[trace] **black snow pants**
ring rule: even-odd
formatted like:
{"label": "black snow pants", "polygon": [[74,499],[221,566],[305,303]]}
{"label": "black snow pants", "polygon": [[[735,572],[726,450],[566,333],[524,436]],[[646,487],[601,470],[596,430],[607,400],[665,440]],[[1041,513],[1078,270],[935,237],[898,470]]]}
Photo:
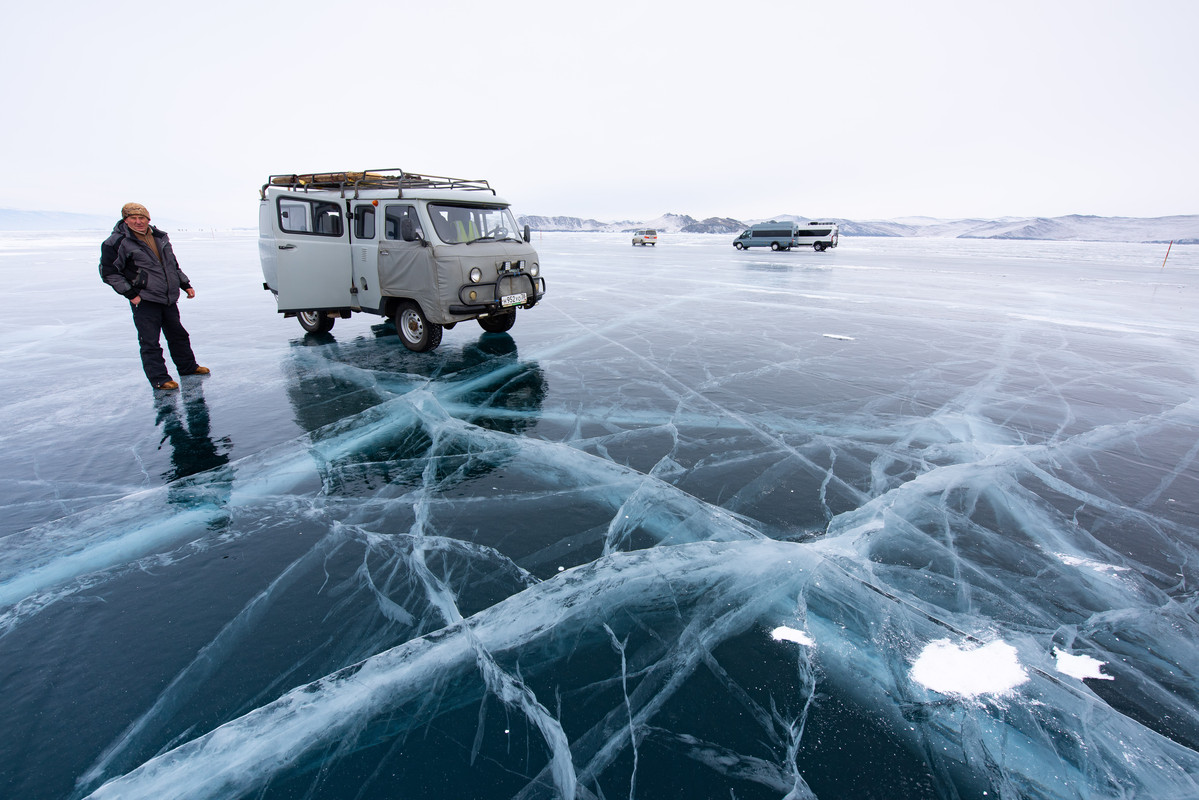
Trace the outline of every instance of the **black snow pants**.
{"label": "black snow pants", "polygon": [[171,357],[181,375],[192,374],[198,366],[191,347],[189,334],[182,325],[177,304],[161,304],[143,300],[132,307],[134,322],[137,330],[143,369],[151,384],[157,386],[171,378],[166,366],[160,340],[160,334],[164,334]]}

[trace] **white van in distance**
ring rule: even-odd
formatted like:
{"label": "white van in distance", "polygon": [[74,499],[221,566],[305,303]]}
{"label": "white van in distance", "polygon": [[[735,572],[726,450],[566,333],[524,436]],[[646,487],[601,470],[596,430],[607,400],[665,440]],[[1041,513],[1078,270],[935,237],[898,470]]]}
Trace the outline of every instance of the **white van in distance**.
{"label": "white van in distance", "polygon": [[274,293],[280,314],[297,317],[303,329],[315,333],[330,331],[336,320],[360,311],[393,318],[402,343],[415,352],[429,351],[440,345],[443,330],[473,319],[487,332],[506,332],[513,327],[518,309],[530,309],[545,296],[546,286],[527,225],[520,235],[508,203],[496,195],[487,181],[439,177],[388,169],[357,172],[272,175],[260,190],[259,249],[265,289]]}
{"label": "white van in distance", "polygon": [[644,246],[648,245],[652,246],[656,246],[657,238],[657,231],[654,229],[641,229],[634,232],[632,242],[634,246],[639,245]]}
{"label": "white van in distance", "polygon": [[837,247],[839,242],[839,233],[837,224],[833,222],[823,222],[809,221],[798,227],[795,238],[797,246],[810,245],[818,252],[831,248]]}

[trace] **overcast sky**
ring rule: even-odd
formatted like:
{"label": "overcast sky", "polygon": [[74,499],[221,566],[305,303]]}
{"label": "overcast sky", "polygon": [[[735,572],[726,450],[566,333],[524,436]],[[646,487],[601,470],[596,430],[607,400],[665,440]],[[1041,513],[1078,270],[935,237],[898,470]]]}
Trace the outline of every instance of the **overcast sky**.
{"label": "overcast sky", "polygon": [[155,215],[200,226],[256,225],[258,189],[272,173],[388,168],[489,180],[519,213],[641,220],[667,213],[754,218],[785,214],[855,218],[1100,215],[1153,216],[1199,213],[1199,2],[1192,0],[981,2],[914,0],[826,0],[822,2],[519,2],[195,0],[188,2],[22,2],[6,10],[0,139],[4,160],[0,207],[116,214],[124,201],[139,200]]}

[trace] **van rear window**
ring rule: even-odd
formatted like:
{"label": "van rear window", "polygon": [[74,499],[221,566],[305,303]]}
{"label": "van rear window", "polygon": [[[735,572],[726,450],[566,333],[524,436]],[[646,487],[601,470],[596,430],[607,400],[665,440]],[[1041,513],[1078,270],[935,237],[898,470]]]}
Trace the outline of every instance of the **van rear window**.
{"label": "van rear window", "polygon": [[337,204],[323,201],[280,197],[278,201],[279,227],[283,232],[340,237],[343,233],[342,210]]}

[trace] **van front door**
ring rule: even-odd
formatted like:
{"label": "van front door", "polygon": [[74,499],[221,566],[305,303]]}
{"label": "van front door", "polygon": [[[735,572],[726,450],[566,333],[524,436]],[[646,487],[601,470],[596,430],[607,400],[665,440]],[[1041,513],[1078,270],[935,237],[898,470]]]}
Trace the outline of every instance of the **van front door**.
{"label": "van front door", "polygon": [[280,311],[312,311],[338,309],[350,307],[351,274],[344,227],[344,208],[337,203],[309,198],[278,196],[274,210],[277,233],[276,239],[278,307]]}
{"label": "van front door", "polygon": [[353,207],[353,220],[351,230],[352,272],[354,308],[378,313],[381,305],[381,293],[378,266],[378,242],[377,209],[371,202],[358,202]]}
{"label": "van front door", "polygon": [[[384,208],[383,236],[378,251],[378,271],[381,288],[385,296],[414,300],[419,304],[426,318],[436,322],[444,322],[439,293],[438,278],[432,255],[432,246],[428,244],[415,205],[402,203],[387,203]],[[404,241],[402,235],[404,218],[411,220],[417,241]]]}

